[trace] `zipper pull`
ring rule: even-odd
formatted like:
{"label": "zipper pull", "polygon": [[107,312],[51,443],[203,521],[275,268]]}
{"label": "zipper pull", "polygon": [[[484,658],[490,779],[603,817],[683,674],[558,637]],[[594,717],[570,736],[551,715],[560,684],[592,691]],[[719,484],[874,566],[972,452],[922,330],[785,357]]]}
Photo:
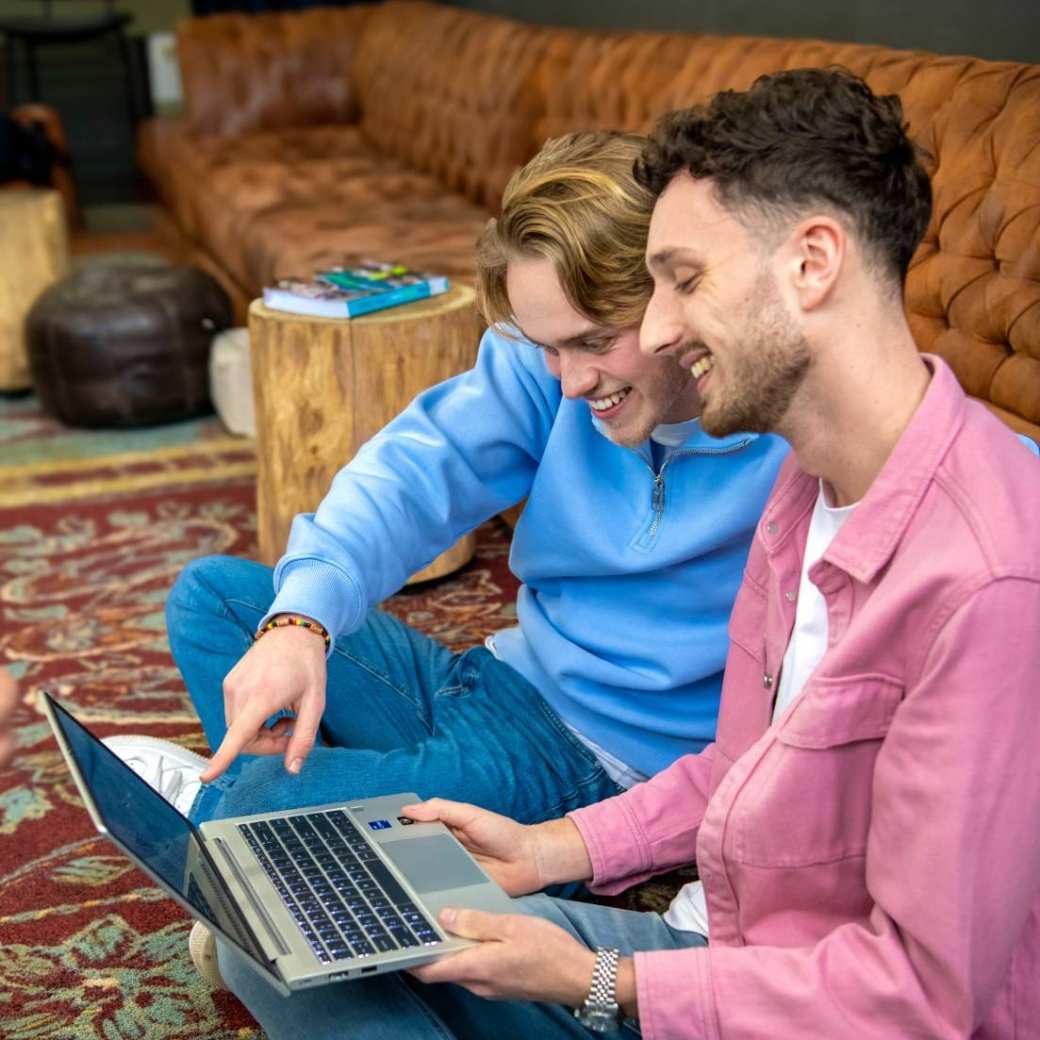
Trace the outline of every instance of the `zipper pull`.
{"label": "zipper pull", "polygon": [[657,473],[654,478],[654,487],[652,503],[655,514],[659,515],[663,512],[664,498],[664,479],[662,473]]}

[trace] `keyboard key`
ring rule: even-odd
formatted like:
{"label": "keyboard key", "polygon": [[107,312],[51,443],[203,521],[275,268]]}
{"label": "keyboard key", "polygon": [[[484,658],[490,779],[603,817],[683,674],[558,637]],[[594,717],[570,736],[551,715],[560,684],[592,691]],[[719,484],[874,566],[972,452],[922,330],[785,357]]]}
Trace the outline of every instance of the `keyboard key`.
{"label": "keyboard key", "polygon": [[325,813],[314,813],[308,814],[305,818],[309,824],[323,836],[327,839],[336,836],[337,832],[332,822]]}
{"label": "keyboard key", "polygon": [[411,904],[411,900],[400,884],[381,861],[373,861],[369,867],[372,875],[392,902],[396,905]]}

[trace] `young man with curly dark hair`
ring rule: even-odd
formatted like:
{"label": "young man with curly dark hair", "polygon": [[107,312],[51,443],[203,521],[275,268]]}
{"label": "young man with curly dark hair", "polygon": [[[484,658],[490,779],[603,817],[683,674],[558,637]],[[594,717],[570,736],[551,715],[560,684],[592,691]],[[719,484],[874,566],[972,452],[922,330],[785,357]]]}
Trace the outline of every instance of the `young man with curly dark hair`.
{"label": "young man with curly dark hair", "polygon": [[639,165],[640,179],[656,196],[646,252],[655,287],[640,332],[646,356],[674,358],[696,381],[705,429],[719,437],[747,428],[779,433],[793,446],[759,524],[733,613],[717,740],[622,794],[545,823],[526,826],[464,804],[432,800],[406,810],[417,820],[445,820],[513,896],[579,878],[608,893],[695,859],[701,882],[683,890],[663,918],[537,896],[517,900],[515,915],[445,911],[442,924],[479,945],[401,976],[341,986],[279,1003],[235,969],[240,991],[273,1037],[293,1036],[293,1016],[307,1015],[309,1037],[588,1037],[596,1033],[696,1040],[827,1037],[1007,1040],[1034,1034],[1040,1015],[1040,772],[1039,768],[1040,578],[1033,527],[1040,510],[1040,467],[1010,431],[963,392],[942,359],[918,353],[902,308],[901,283],[930,216],[930,183],[903,128],[900,103],[841,70],[781,72],[665,120]]}

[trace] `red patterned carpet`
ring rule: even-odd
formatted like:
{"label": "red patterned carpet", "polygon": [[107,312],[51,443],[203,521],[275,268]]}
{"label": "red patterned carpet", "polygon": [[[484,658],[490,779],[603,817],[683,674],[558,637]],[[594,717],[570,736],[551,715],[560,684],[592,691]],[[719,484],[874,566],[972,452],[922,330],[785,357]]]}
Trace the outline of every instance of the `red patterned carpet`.
{"label": "red patterned carpet", "polygon": [[[37,690],[51,686],[99,735],[143,731],[206,750],[164,639],[162,607],[166,592],[183,563],[205,553],[255,554],[252,446],[207,433],[204,437],[146,451],[107,449],[95,458],[32,460],[0,467],[0,661],[18,677],[22,701],[16,721],[20,752],[15,764],[0,775],[0,1039],[127,1040],[243,1040],[263,1035],[230,993],[212,993],[197,975],[187,955],[188,918],[92,829],[37,704]],[[386,604],[395,614],[459,649],[512,622],[516,583],[507,570],[508,529],[495,521],[481,529],[477,558],[456,577],[400,594]]]}

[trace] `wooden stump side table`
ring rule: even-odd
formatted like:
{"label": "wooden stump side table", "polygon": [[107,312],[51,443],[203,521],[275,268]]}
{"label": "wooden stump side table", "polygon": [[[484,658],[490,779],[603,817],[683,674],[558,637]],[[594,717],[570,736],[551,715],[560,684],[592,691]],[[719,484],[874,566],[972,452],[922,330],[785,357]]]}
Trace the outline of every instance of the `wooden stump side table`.
{"label": "wooden stump side table", "polygon": [[[257,429],[258,477],[257,513],[260,560],[272,566],[283,554],[294,515],[315,510],[337,471],[352,458],[357,449],[403,409],[419,392],[474,365],[481,329],[477,316],[474,290],[458,284],[442,295],[355,319],[323,319],[270,310],[258,299],[249,308],[252,375]],[[409,583],[443,576],[467,563],[475,551],[475,538],[470,533],[410,579]]]}
{"label": "wooden stump side table", "polygon": [[68,266],[68,249],[65,213],[60,193],[50,189],[15,188],[0,191],[0,390],[24,389],[31,385],[25,334],[25,318],[31,306],[40,293],[64,275]]}

